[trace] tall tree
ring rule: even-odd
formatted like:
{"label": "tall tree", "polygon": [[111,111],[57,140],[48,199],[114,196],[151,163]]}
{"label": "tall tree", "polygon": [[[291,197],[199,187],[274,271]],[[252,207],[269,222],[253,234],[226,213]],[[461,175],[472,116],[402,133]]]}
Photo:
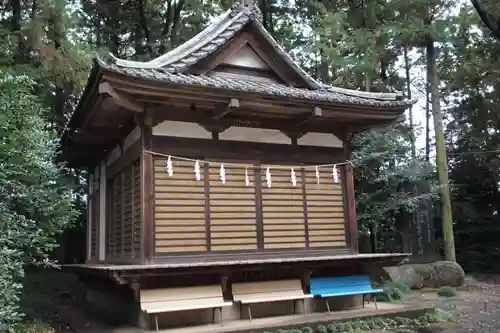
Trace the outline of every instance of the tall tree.
{"label": "tall tree", "polygon": [[14,75],[0,68],[0,158],[2,165],[0,172],[0,277],[0,326],[3,331],[21,318],[17,311],[22,279],[25,265],[37,263],[48,263],[48,255],[57,245],[55,236],[61,234],[63,230],[72,224],[76,216],[73,206],[73,192],[60,165],[54,162],[57,148],[55,131],[48,130],[44,113],[43,100],[35,94],[36,83],[25,75]]}
{"label": "tall tree", "polygon": [[496,38],[500,39],[500,5],[497,1],[493,0],[472,0],[472,3],[477,11],[479,15],[484,23],[491,31]]}
{"label": "tall tree", "polygon": [[438,177],[438,183],[440,191],[442,228],[444,241],[444,250],[445,260],[456,261],[454,234],[448,171],[448,163],[445,146],[444,127],[441,106],[440,83],[438,67],[437,68],[438,51],[436,47],[436,41],[445,41],[449,35],[448,19],[440,14],[442,10],[450,8],[452,4],[446,1],[437,0],[427,6],[427,17],[425,21],[427,29],[425,41],[427,68],[430,96],[430,103],[432,107],[432,113],[434,124],[436,147],[436,162]]}

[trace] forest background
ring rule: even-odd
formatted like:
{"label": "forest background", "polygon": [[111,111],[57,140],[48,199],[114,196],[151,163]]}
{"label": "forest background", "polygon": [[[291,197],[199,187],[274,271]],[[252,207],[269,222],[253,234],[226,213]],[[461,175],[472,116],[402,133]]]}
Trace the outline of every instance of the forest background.
{"label": "forest background", "polygon": [[[360,234],[369,241],[361,244],[366,251],[394,251],[401,242],[398,220],[403,216],[418,212],[422,199],[431,201],[438,244],[436,251],[442,252],[441,217],[434,154],[433,114],[442,116],[445,124],[445,145],[448,161],[453,222],[458,262],[469,272],[500,271],[500,133],[499,129],[500,81],[500,44],[483,25],[470,3],[450,0],[258,0],[264,25],[274,37],[312,75],[323,82],[337,86],[372,91],[401,90],[409,98],[419,98],[417,106],[408,113],[408,122],[358,135],[355,141],[356,189]],[[68,169],[57,162],[58,139],[74,109],[84,86],[95,53],[111,52],[120,58],[146,61],[154,58],[181,44],[203,29],[212,18],[231,6],[232,0],[4,0],[0,2],[0,199],[0,293],[6,296],[0,305],[0,324],[7,324],[19,318],[16,311],[25,263],[50,264],[51,254],[59,243],[64,247],[64,262],[80,261],[83,256],[86,170]],[[427,195],[404,190],[406,184],[426,183],[431,189]]]}

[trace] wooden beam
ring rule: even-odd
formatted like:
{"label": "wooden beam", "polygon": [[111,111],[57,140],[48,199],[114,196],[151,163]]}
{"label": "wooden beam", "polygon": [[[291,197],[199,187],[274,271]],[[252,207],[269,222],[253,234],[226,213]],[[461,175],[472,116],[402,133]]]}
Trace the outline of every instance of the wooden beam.
{"label": "wooden beam", "polygon": [[202,139],[158,136],[153,136],[152,141],[152,150],[158,153],[177,155],[189,157],[204,156],[208,159],[230,159],[244,161],[261,161],[265,164],[279,164],[284,162],[300,164],[304,161],[321,164],[325,163],[339,163],[346,160],[343,148],[325,147],[293,146],[289,144],[273,144],[249,142]]}
{"label": "wooden beam", "polygon": [[248,116],[237,114],[231,114],[223,118],[216,121],[209,115],[214,111],[210,109],[201,109],[194,107],[189,108],[174,108],[168,111],[172,112],[164,112],[164,109],[155,108],[151,111],[154,119],[153,124],[155,125],[165,120],[197,123],[204,127],[211,132],[220,132],[232,126],[269,129],[283,130],[288,133],[301,132],[314,132],[331,133],[334,126],[339,126],[339,123],[332,119],[308,124],[302,128],[297,128],[297,118],[293,119],[280,119],[264,118],[252,116]]}
{"label": "wooden beam", "polygon": [[227,115],[235,110],[239,109],[240,105],[240,104],[239,100],[235,98],[231,98],[229,101],[228,105],[221,111],[215,114],[213,118],[214,120],[218,120],[221,119]]}
{"label": "wooden beam", "polygon": [[99,94],[106,94],[110,96],[116,104],[122,107],[131,111],[140,113],[144,112],[144,108],[138,103],[132,100],[124,94],[117,92],[109,82],[102,82],[99,86]]}

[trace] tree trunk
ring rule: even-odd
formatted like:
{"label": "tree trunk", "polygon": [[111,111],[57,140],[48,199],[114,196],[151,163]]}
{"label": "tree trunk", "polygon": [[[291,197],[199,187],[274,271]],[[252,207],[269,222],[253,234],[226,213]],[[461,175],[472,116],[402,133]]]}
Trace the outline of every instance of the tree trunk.
{"label": "tree trunk", "polygon": [[445,260],[456,262],[454,238],[451,204],[449,188],[448,168],[445,147],[444,129],[440,105],[439,79],[437,70],[435,45],[433,40],[429,38],[427,45],[427,62],[430,85],[432,111],[434,123],[436,146],[436,161],[438,176],[438,182],[440,191],[442,223],[444,242],[444,248]]}
{"label": "tree trunk", "polygon": [[144,0],[140,0],[138,1],[139,11],[140,21],[140,25],[143,31],[144,37],[145,46],[148,52],[149,58],[149,59],[153,59],[154,57],[154,52],[152,46],[152,42],[150,32],[150,30],[148,26],[148,19],[146,13],[146,4],[142,1]]}
{"label": "tree trunk", "polygon": [[[405,65],[406,78],[407,98],[410,99],[412,98],[411,89],[410,62],[409,63],[408,51],[408,47],[405,45],[403,49]],[[412,158],[415,159],[416,157],[416,150],[414,130],[413,115],[412,108],[410,105],[409,112],[410,137],[411,146],[411,150]]]}
{"label": "tree trunk", "polygon": [[430,96],[429,71],[427,71],[426,88],[425,86],[426,97],[426,101],[425,116],[426,120],[425,133],[425,157],[427,162],[431,161],[430,160],[430,120],[431,116],[430,111]]}

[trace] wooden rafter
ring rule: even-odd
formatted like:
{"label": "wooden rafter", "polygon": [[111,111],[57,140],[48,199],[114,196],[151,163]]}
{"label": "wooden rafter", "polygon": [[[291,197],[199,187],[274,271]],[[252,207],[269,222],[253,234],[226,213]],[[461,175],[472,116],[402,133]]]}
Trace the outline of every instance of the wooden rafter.
{"label": "wooden rafter", "polygon": [[144,112],[144,108],[138,103],[122,93],[117,92],[113,86],[108,82],[102,82],[99,86],[99,94],[106,94],[110,96],[116,104],[122,107],[131,111],[140,113]]}

